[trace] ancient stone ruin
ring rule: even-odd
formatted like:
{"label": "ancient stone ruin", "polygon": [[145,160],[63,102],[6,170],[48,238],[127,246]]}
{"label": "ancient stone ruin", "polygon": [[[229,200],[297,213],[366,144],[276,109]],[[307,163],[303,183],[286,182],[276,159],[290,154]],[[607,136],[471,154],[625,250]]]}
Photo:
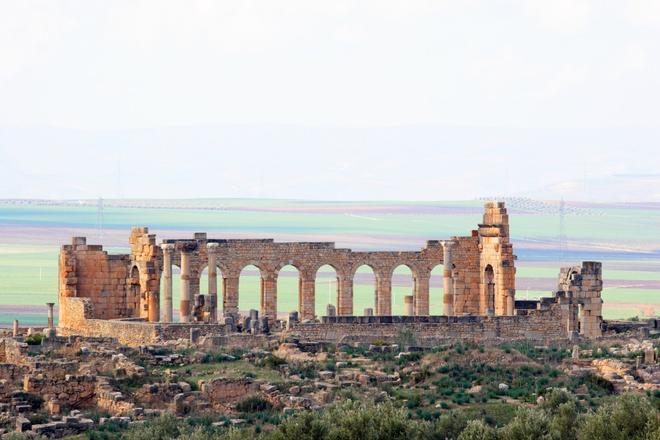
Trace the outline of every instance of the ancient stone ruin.
{"label": "ancient stone ruin", "polygon": [[[558,288],[553,297],[533,302],[515,300],[515,257],[509,237],[509,218],[504,203],[485,203],[483,222],[467,236],[428,241],[421,251],[390,251],[360,252],[337,248],[331,242],[303,242],[279,243],[269,239],[211,239],[204,233],[196,233],[192,239],[165,239],[160,244],[145,227],[133,228],[130,235],[131,254],[110,255],[99,245],[89,245],[84,237],[73,238],[72,245],[62,245],[59,264],[59,333],[114,337],[126,344],[136,345],[171,339],[230,334],[238,330],[253,333],[266,333],[277,327],[277,277],[283,266],[292,265],[299,270],[298,311],[282,329],[302,339],[337,341],[372,337],[391,338],[406,327],[430,344],[447,337],[483,340],[493,338],[523,338],[540,339],[601,336],[601,263],[585,262],[580,266],[562,269]],[[260,309],[244,319],[239,315],[239,274],[248,265],[256,265],[261,275]],[[315,317],[315,279],[319,268],[329,264],[337,273],[336,307],[328,308],[328,316]],[[371,267],[375,275],[374,309],[359,317],[353,307],[353,283],[357,269],[363,265]],[[392,316],[392,275],[398,265],[410,267],[414,283],[412,296],[405,298],[406,316]],[[444,267],[444,310],[442,316],[429,316],[429,283],[431,271],[442,263]],[[180,267],[181,295],[178,323],[173,322],[172,266]],[[200,295],[200,276],[208,268],[208,295]],[[218,276],[222,277],[222,291],[218,293]]]}

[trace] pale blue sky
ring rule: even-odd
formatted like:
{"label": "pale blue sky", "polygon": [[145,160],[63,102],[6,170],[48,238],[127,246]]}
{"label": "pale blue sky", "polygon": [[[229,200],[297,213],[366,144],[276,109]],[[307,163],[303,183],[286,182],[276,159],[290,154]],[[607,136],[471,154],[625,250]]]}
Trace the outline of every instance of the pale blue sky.
{"label": "pale blue sky", "polygon": [[533,1],[340,1],[64,1],[0,0],[0,197],[268,197],[334,199],[452,199],[494,195],[528,194],[543,197],[639,199],[660,201],[660,24],[660,2],[652,0],[603,1],[575,0]]}

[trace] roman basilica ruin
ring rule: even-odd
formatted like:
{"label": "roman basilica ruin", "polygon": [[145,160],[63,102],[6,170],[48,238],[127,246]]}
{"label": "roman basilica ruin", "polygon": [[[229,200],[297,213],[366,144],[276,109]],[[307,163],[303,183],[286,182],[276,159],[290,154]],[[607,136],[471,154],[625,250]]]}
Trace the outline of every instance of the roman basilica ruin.
{"label": "roman basilica ruin", "polygon": [[[557,289],[552,296],[538,301],[516,301],[515,278],[515,257],[509,234],[509,218],[504,203],[487,202],[485,206],[482,223],[468,235],[441,240],[431,240],[419,251],[388,251],[360,252],[338,248],[331,242],[275,242],[270,239],[216,239],[197,232],[192,239],[165,239],[161,242],[144,227],[132,228],[129,239],[131,254],[110,255],[99,245],[89,245],[84,237],[75,237],[70,245],[62,246],[59,259],[59,334],[113,337],[126,344],[137,345],[191,336],[265,335],[280,332],[300,339],[333,342],[354,342],[392,339],[403,330],[411,331],[421,345],[431,345],[451,337],[478,341],[512,339],[567,339],[579,336],[590,338],[601,336],[602,280],[600,263],[586,261],[580,266],[561,269]],[[334,268],[337,275],[336,306],[328,305],[326,316],[315,316],[315,280],[319,268],[326,264]],[[242,315],[239,310],[239,274],[248,265],[256,266],[260,274],[260,309]],[[289,264],[299,270],[297,311],[277,310],[277,280],[280,270]],[[353,308],[353,284],[357,268],[368,265],[375,274],[374,307],[359,311]],[[413,275],[413,290],[406,300],[406,316],[392,316],[392,280],[394,268],[406,265]],[[429,315],[430,271],[443,264],[443,316]],[[179,319],[175,323],[173,297],[173,266],[180,268],[180,288]],[[200,295],[200,277],[205,268],[208,272],[208,294]],[[278,320],[283,311],[289,319]],[[220,293],[218,276],[222,278]]]}

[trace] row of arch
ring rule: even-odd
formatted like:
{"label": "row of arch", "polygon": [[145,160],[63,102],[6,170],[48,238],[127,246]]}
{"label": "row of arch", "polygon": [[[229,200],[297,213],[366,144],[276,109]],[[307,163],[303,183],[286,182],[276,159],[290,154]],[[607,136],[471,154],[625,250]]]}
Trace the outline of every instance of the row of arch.
{"label": "row of arch", "polygon": [[[294,310],[302,313],[302,299],[303,291],[301,270],[290,264],[283,266],[276,272],[266,272],[253,264],[248,264],[240,270],[238,278],[238,309],[241,314],[251,309],[264,310],[264,280],[274,278],[276,293],[276,308],[278,316],[282,317]],[[375,313],[377,309],[377,277],[375,269],[366,263],[356,268],[351,278],[352,305],[353,315],[363,315],[365,308],[371,308]],[[333,266],[326,264],[317,269],[314,278],[314,315],[325,316],[328,303],[338,308],[339,297],[339,273]],[[391,281],[391,313],[397,315],[405,315],[404,296],[414,295],[415,281],[413,270],[405,264],[400,264],[392,270]],[[443,264],[433,267],[429,281],[429,313],[439,315],[443,313]],[[208,267],[204,267],[201,272],[191,271],[190,280],[193,293],[205,295],[209,293]],[[218,316],[222,315],[227,280],[221,267],[217,267],[216,290],[218,297]],[[175,316],[180,297],[180,270],[177,264],[173,264],[172,283],[173,300],[175,307]],[[161,278],[160,297],[161,310],[164,310],[163,297],[165,279]]]}

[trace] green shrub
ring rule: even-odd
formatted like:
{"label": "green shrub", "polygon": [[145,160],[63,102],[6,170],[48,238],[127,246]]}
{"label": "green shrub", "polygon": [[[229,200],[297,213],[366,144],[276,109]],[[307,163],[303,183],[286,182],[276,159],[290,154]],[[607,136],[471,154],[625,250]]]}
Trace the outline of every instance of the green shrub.
{"label": "green shrub", "polygon": [[25,337],[25,342],[29,345],[41,345],[43,340],[43,335],[39,333],[38,333]]}
{"label": "green shrub", "polygon": [[155,419],[148,420],[143,424],[131,426],[122,436],[122,440],[163,440],[176,439],[185,432],[183,423],[178,420],[173,414],[167,414]]}
{"label": "green shrub", "polygon": [[498,440],[498,435],[496,431],[481,420],[471,420],[467,425],[465,429],[462,431],[458,437],[458,440]]}
{"label": "green shrub", "polygon": [[266,411],[270,411],[272,408],[272,404],[260,396],[254,395],[246,397],[242,400],[236,405],[236,409],[241,412],[246,413],[253,413]]}
{"label": "green shrub", "polygon": [[508,440],[524,440],[549,439],[550,419],[546,412],[527,408],[520,408],[511,422],[501,429],[501,437]]}
{"label": "green shrub", "polygon": [[591,412],[585,416],[582,424],[579,429],[577,439],[582,440],[606,440],[651,439],[650,435],[660,431],[660,415],[645,397],[632,394],[624,394],[606,402],[595,412]]}
{"label": "green shrub", "polygon": [[577,430],[578,414],[576,402],[572,401],[568,401],[560,404],[554,409],[554,415],[552,418],[550,425],[550,434],[553,439],[562,440],[573,440],[576,438]]}
{"label": "green shrub", "polygon": [[285,359],[278,357],[274,355],[269,355],[264,358],[262,362],[262,366],[276,370],[282,365],[284,365],[288,362]]}

